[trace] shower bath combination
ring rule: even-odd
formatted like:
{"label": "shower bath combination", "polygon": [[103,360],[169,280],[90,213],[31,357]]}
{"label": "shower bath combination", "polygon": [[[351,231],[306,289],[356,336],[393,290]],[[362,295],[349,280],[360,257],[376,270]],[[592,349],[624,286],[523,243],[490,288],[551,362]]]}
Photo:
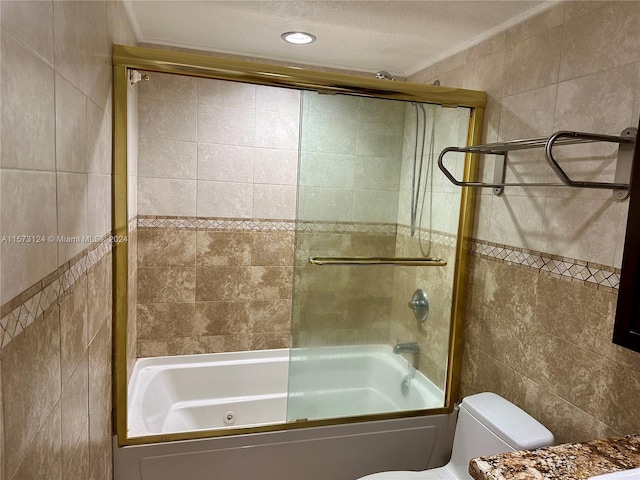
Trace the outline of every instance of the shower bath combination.
{"label": "shower bath combination", "polygon": [[[484,93],[397,82],[389,82],[257,64],[134,47],[114,47],[116,233],[129,232],[130,242],[114,245],[116,434],[114,438],[115,480],[198,478],[203,472],[232,480],[246,478],[255,470],[280,479],[309,478],[309,470],[317,471],[317,478],[355,477],[404,465],[419,469],[437,465],[446,457],[455,416],[457,352],[453,349],[460,321],[461,269],[454,268],[464,257],[458,241],[470,227],[468,214],[459,221],[457,205],[469,209],[472,202],[465,192],[445,185],[433,167],[433,154],[449,144],[467,144],[479,134]],[[165,163],[188,155],[176,149],[168,161],[156,144],[197,152],[196,179],[163,178]],[[253,191],[253,211],[219,208],[232,186]],[[179,183],[184,195],[199,199],[192,215],[172,213],[171,208],[184,203],[172,188]],[[428,291],[430,304],[415,300],[416,318],[407,308],[407,300],[419,286]],[[219,115],[233,115],[237,131],[217,129]],[[138,178],[133,180],[126,167],[135,171],[132,143],[140,140]],[[151,77],[149,82],[128,83],[131,68]],[[137,183],[138,211],[131,209],[129,186]],[[253,171],[252,179],[229,177],[228,161],[236,172]],[[269,458],[304,458],[306,463],[274,464]],[[197,135],[188,130],[190,114],[197,120]],[[285,205],[283,192],[292,192],[293,208]],[[171,125],[174,110],[188,120]],[[195,92],[192,99],[175,98],[176,92]],[[298,183],[276,185],[283,175]],[[374,455],[376,463],[352,461]],[[163,99],[174,93],[170,112]],[[432,445],[431,458],[423,456]]]}

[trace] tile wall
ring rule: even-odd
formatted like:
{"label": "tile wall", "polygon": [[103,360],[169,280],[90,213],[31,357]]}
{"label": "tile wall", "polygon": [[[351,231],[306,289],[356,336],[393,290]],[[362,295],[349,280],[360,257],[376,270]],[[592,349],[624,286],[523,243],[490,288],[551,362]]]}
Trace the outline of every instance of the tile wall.
{"label": "tile wall", "polygon": [[[0,245],[1,290],[0,311],[2,410],[0,434],[0,478],[111,479],[111,246],[106,235],[111,229],[111,43],[136,44],[120,2],[93,1],[89,2],[46,1],[26,2],[2,1],[0,7],[0,134],[2,147],[0,158],[1,235],[5,240]],[[20,243],[13,238],[31,239]]]}
{"label": "tile wall", "polygon": [[294,90],[165,74],[149,73],[150,81],[138,83],[139,103],[139,134],[137,178],[138,211],[139,215],[197,217],[293,219],[295,215],[300,99],[299,91]]}
{"label": "tile wall", "polygon": [[[615,203],[608,192],[578,189],[522,187],[506,189],[504,196],[494,196],[490,190],[478,192],[467,313],[462,381],[464,394],[493,389],[527,410],[553,430],[558,442],[586,440],[604,435],[635,432],[640,428],[636,408],[640,392],[640,355],[610,343],[615,314],[617,278],[621,261],[628,203]],[[483,142],[547,135],[562,129],[618,134],[627,126],[637,126],[640,109],[640,49],[640,5],[636,2],[564,2],[473,47],[411,76],[408,80],[429,83],[438,78],[443,85],[483,90],[489,95],[485,118]],[[612,181],[614,149],[600,145],[566,147],[558,152],[571,176]],[[548,181],[553,176],[538,153],[522,152],[511,155],[508,180]],[[490,179],[491,159],[487,157],[481,171]]]}
{"label": "tile wall", "polygon": [[396,223],[400,174],[400,160],[402,154],[404,131],[405,102],[340,95],[323,95],[313,92],[303,92],[302,97],[302,128],[300,150],[300,183],[298,207],[298,219],[305,221],[323,221],[387,223]]}
{"label": "tile wall", "polygon": [[[242,228],[246,222],[237,222],[237,226],[218,229],[191,226],[186,228],[139,228],[138,236],[137,356],[142,357],[235,351],[289,347],[293,269],[293,225],[287,230],[269,229],[265,222],[254,222],[254,228]],[[263,229],[255,228],[256,223]]]}
{"label": "tile wall", "polygon": [[396,225],[378,224],[375,229],[366,224],[345,223],[329,225],[313,225],[307,230],[297,230],[295,242],[295,280],[296,289],[293,301],[292,347],[314,347],[357,344],[384,344],[388,341],[391,309],[393,278],[389,273],[389,267],[379,266],[313,266],[308,263],[309,256],[394,256]]}
{"label": "tile wall", "polygon": [[[300,220],[365,225],[362,235],[347,229],[342,236],[363,252],[372,250],[364,239],[376,225],[396,221],[405,103],[319,94],[293,90],[177,76],[152,74],[149,82],[139,83],[138,230],[137,284],[138,302],[137,356],[169,355],[284,347],[290,345],[294,226],[298,199]],[[354,310],[357,302],[351,299],[349,328],[338,329],[346,335],[339,343],[348,343],[364,315]],[[373,293],[359,287],[365,280],[351,278],[352,289],[367,312],[362,297]],[[305,326],[297,330],[296,340],[311,341]],[[301,153],[300,185],[298,189],[298,149]],[[385,236],[383,250],[387,253],[390,236]],[[300,117],[304,128],[299,138]],[[178,116],[162,114],[169,109]]]}

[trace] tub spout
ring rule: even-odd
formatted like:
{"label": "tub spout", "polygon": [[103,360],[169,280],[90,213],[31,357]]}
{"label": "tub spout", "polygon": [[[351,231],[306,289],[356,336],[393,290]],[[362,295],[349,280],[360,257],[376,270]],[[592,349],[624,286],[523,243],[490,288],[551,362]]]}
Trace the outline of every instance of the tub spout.
{"label": "tub spout", "polygon": [[409,343],[399,343],[394,346],[393,351],[394,354],[410,353],[415,354],[420,354],[420,345],[416,342],[411,342]]}

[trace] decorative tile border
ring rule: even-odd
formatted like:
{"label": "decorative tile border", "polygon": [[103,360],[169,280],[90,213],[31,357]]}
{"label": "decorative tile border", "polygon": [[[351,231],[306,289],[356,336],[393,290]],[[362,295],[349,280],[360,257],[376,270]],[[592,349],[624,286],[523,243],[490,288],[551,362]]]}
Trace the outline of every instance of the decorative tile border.
{"label": "decorative tile border", "polygon": [[525,268],[561,277],[571,281],[581,282],[587,285],[613,292],[617,291],[619,287],[621,269],[566,257],[563,257],[506,245],[502,245],[475,239],[471,239],[468,246],[468,250],[471,255]]}
{"label": "decorative tile border", "polygon": [[260,219],[214,218],[179,217],[139,216],[137,223],[138,228],[167,228],[213,230],[237,230],[260,231],[287,231],[349,233],[365,233],[396,234],[396,226],[392,224],[335,222],[299,222],[284,220]]}
{"label": "decorative tile border", "polygon": [[[418,229],[415,231],[419,232],[422,236],[423,241],[427,240],[439,245],[451,248],[455,248],[457,240],[457,235],[444,232],[435,231],[431,231],[424,229]],[[397,230],[398,235],[411,236],[411,228],[406,225],[398,225]]]}
{"label": "decorative tile border", "polygon": [[111,233],[81,252],[49,275],[2,306],[0,310],[0,350],[4,348],[28,326],[36,319],[47,312],[49,308],[56,305],[64,295],[78,280],[81,276],[87,272],[111,251],[112,244]]}

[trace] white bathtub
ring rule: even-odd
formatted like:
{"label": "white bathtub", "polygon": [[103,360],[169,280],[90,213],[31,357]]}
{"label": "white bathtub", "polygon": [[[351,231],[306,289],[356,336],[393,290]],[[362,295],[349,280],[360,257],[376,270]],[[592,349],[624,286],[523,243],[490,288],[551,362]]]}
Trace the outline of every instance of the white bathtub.
{"label": "white bathtub", "polygon": [[[130,436],[138,436],[199,430],[269,425],[304,419],[310,420],[443,407],[444,393],[421,373],[413,370],[402,356],[394,354],[388,345],[374,345],[291,350],[285,349],[138,359],[130,380],[128,420]],[[406,396],[401,392],[401,383],[410,372],[412,376]]]}
{"label": "white bathtub", "polygon": [[[173,432],[279,424],[304,418],[314,419],[442,407],[444,394],[418,371],[411,380],[408,395],[401,394],[401,383],[409,370],[407,360],[394,354],[389,346],[325,347],[311,350],[279,350],[139,359],[130,380],[128,417],[129,436],[153,435]],[[440,466],[448,461],[452,446],[456,415],[441,414],[303,428],[120,447],[114,436],[114,480],[299,480],[356,479],[367,474],[387,470],[421,470]],[[233,423],[225,426],[224,417],[229,412],[233,412]]]}

